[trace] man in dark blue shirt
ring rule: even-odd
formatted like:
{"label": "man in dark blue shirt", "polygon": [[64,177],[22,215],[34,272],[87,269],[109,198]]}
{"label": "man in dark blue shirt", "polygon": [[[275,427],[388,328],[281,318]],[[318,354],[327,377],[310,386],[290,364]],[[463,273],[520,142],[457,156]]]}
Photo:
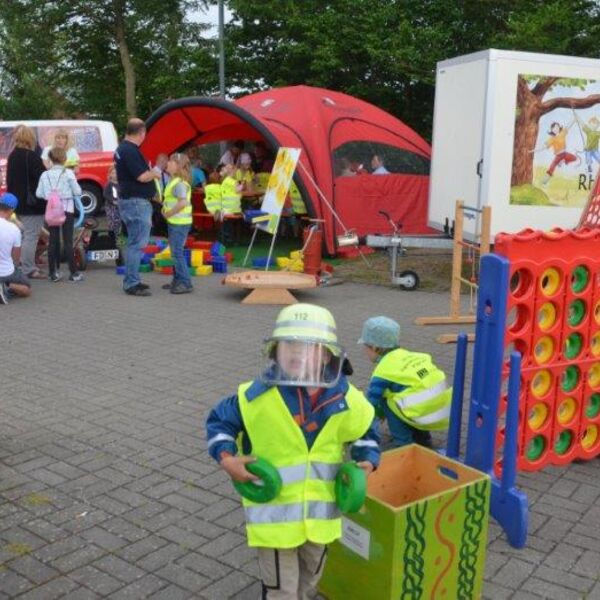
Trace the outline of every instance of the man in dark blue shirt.
{"label": "man in dark blue shirt", "polygon": [[150,168],[139,148],[146,135],[145,123],[140,119],[132,118],[127,122],[126,136],[116,149],[114,157],[119,188],[119,209],[121,218],[127,228],[127,241],[123,287],[125,293],[135,296],[147,296],[152,295],[147,285],[142,283],[139,274],[139,269],[143,248],[148,244],[151,228],[152,207],[150,201],[156,193],[155,179],[159,177],[158,173]]}

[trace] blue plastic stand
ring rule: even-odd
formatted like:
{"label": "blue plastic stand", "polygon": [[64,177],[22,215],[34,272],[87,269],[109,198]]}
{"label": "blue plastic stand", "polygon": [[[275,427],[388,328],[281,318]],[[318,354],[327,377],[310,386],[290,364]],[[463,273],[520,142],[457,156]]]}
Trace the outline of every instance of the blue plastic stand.
{"label": "blue plastic stand", "polygon": [[[519,390],[520,380],[520,355],[515,352],[511,353],[505,432],[502,480],[498,480],[494,474],[496,437],[502,377],[506,313],[509,279],[509,262],[503,257],[490,254],[482,257],[481,262],[472,381],[468,422],[465,464],[489,474],[492,480],[491,513],[504,530],[511,545],[517,548],[523,547],[526,543],[528,519],[528,504],[526,495],[514,487],[516,474]],[[451,414],[447,447],[447,456],[458,459],[459,452],[467,342],[466,336],[462,333],[458,340]]]}

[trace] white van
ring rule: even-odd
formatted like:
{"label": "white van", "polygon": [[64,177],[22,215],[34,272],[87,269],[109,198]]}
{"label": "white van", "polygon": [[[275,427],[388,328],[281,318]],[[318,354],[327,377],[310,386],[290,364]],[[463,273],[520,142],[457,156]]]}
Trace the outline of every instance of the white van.
{"label": "white van", "polygon": [[99,210],[102,204],[102,190],[106,183],[108,170],[113,161],[113,155],[118,143],[117,135],[114,126],[111,122],[95,120],[24,120],[20,121],[0,121],[0,192],[6,189],[6,164],[7,158],[13,147],[13,135],[14,129],[17,125],[24,124],[32,128],[36,136],[40,150],[52,144],[55,132],[59,129],[66,129],[69,133],[80,156],[80,162],[78,180],[83,190],[82,201],[87,214],[94,214]]}

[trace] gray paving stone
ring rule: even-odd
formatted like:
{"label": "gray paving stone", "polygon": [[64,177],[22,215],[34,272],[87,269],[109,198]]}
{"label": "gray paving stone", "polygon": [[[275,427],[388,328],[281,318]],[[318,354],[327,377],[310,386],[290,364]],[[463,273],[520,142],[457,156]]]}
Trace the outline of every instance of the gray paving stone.
{"label": "gray paving stone", "polygon": [[67,594],[79,586],[67,577],[60,577],[35,588],[18,597],[21,599],[26,600],[52,600],[63,597]]}
{"label": "gray paving stone", "polygon": [[[177,304],[183,318],[165,327],[165,316],[173,307],[172,296],[157,293],[162,277],[152,274],[145,278],[157,292],[143,305],[120,292],[118,278],[108,268],[92,265],[82,286],[54,286],[35,281],[32,299],[10,303],[10,319],[2,321],[2,333],[9,343],[0,347],[0,362],[11,376],[4,384],[0,415],[0,556],[0,599],[30,592],[45,598],[181,598],[253,600],[259,596],[255,552],[247,547],[240,501],[227,477],[205,452],[204,420],[213,404],[255,373],[255,356],[261,340],[270,332],[279,306],[242,306],[238,296],[223,289],[216,277],[197,280],[195,293]],[[492,599],[574,598],[583,595],[600,600],[600,585],[595,571],[600,559],[600,459],[518,475],[518,483],[530,497],[530,535],[525,549],[511,549],[498,525],[490,523],[484,597]],[[316,300],[332,309],[355,370],[354,384],[364,387],[372,369],[356,344],[363,319],[374,314],[389,314],[401,319],[405,338],[413,348],[432,353],[437,363],[451,373],[455,349],[434,343],[439,330],[414,326],[414,316],[447,313],[448,295],[416,291],[409,295],[381,287],[347,284],[300,295],[302,299]],[[157,574],[159,570],[188,579],[188,585],[206,586],[193,592]],[[20,557],[3,549],[7,542],[27,545],[28,553]],[[98,326],[81,328],[89,314],[95,314]],[[224,361],[236,366],[235,373],[222,367]],[[436,443],[443,444],[444,434],[435,434]],[[43,311],[53,311],[51,324]],[[56,366],[57,347],[63,360]],[[111,580],[122,586],[112,591]],[[19,358],[28,355],[27,367]],[[32,380],[31,369],[41,376]]]}

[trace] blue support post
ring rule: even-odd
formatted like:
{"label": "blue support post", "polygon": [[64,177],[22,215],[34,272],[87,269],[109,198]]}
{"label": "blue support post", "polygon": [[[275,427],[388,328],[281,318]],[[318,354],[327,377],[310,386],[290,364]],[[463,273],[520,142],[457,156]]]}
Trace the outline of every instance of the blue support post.
{"label": "blue support post", "polygon": [[466,359],[468,342],[468,338],[466,334],[460,333],[457,339],[457,345],[453,384],[453,390],[446,454],[450,458],[458,460],[460,451],[460,445],[464,391],[464,385],[466,366]]}

